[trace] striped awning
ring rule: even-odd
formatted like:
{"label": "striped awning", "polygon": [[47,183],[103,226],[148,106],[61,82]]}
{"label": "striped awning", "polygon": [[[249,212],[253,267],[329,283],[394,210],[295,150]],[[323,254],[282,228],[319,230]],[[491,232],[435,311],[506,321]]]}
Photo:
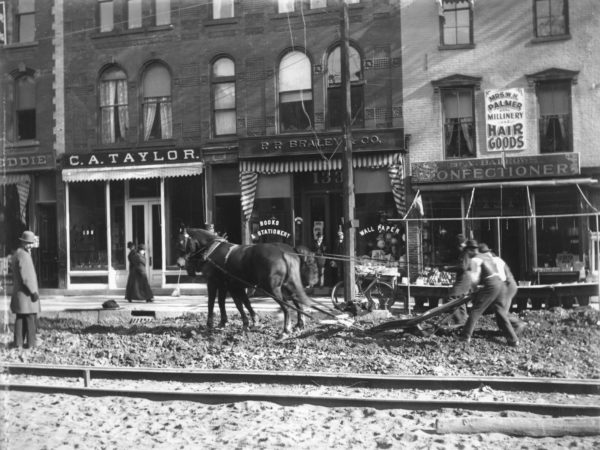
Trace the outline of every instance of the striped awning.
{"label": "striped awning", "polygon": [[19,199],[20,213],[20,219],[23,224],[26,224],[26,213],[27,209],[26,207],[29,196],[31,182],[31,178],[29,174],[5,174],[0,177],[0,185],[16,185],[16,187]]}
{"label": "striped awning", "polygon": [[66,168],[62,170],[62,178],[64,182],[107,181],[159,178],[178,177],[200,175],[203,171],[203,162],[188,163],[124,167],[79,168]]}
{"label": "striped awning", "polygon": [[[342,161],[341,157],[335,157],[331,159],[297,160],[275,160],[271,159],[259,160],[244,160],[240,161],[240,172],[254,172],[262,174],[270,174],[321,171],[334,170],[342,170]],[[352,164],[354,168],[377,168],[388,167],[402,162],[402,156],[400,153],[383,153],[379,154],[352,155]]]}

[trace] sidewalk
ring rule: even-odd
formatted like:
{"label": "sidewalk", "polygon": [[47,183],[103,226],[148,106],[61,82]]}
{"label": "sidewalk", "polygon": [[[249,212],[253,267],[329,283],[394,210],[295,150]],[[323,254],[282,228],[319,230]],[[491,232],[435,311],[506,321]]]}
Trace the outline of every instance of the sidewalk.
{"label": "sidewalk", "polygon": [[[93,292],[86,294],[79,292],[75,295],[69,295],[41,291],[41,312],[38,317],[45,318],[69,318],[94,323],[101,323],[128,322],[136,318],[144,319],[156,318],[179,317],[189,313],[193,314],[206,313],[208,309],[208,303],[205,289],[194,289],[193,294],[184,290],[180,296],[173,296],[164,290],[157,293],[164,295],[155,295],[154,302],[134,301],[130,303],[124,299],[124,290],[101,293]],[[275,314],[279,312],[280,308],[276,301],[268,297],[251,297],[250,300],[253,308],[259,316],[263,314]],[[14,323],[15,315],[10,312],[10,295],[2,295],[0,303],[0,322]],[[316,303],[328,310],[332,305],[329,297],[311,297]],[[226,303],[226,310],[231,316],[239,314],[232,299],[228,296]],[[105,309],[101,306],[105,301],[113,299],[118,303],[119,309],[113,310]],[[219,315],[217,303],[215,304],[215,314]]]}

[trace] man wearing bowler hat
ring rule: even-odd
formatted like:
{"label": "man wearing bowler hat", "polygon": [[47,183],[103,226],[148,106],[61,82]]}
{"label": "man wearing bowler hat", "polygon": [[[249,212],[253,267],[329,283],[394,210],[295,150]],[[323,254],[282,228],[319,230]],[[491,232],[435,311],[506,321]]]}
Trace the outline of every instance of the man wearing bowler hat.
{"label": "man wearing bowler hat", "polygon": [[12,257],[11,263],[13,278],[13,290],[11,298],[11,310],[16,316],[14,327],[14,346],[18,348],[33,348],[37,345],[36,336],[36,323],[37,315],[40,311],[40,306],[37,276],[31,254],[31,250],[35,243],[36,238],[33,232],[27,230],[23,232],[20,238],[20,246],[14,253]]}

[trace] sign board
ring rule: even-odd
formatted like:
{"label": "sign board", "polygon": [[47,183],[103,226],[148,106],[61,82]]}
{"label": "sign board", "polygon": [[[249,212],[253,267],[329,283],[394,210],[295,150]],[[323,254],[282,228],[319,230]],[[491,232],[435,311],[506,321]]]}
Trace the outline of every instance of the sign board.
{"label": "sign board", "polygon": [[515,180],[520,179],[530,179],[551,178],[580,175],[579,153],[554,153],[543,155],[506,157],[503,165],[502,158],[459,159],[416,163],[411,164],[412,182],[417,184],[459,182],[474,182],[507,179]]}
{"label": "sign board", "polygon": [[[239,144],[241,158],[295,156],[313,154],[327,154],[342,153],[344,149],[344,138],[342,134],[338,133],[325,132],[318,135],[314,134],[265,136],[257,138],[241,138]],[[357,151],[361,152],[395,150],[404,150],[404,134],[403,129],[377,129],[375,130],[358,130],[353,132],[353,152]]]}
{"label": "sign board", "polygon": [[487,152],[522,151],[528,147],[526,127],[525,100],[524,89],[520,88],[512,88],[514,89],[490,90],[485,90],[486,139]]}
{"label": "sign board", "polygon": [[0,170],[8,172],[15,172],[34,171],[48,169],[55,169],[55,156],[51,153],[35,153],[37,154],[23,155],[8,155],[0,158]]}
{"label": "sign board", "polygon": [[158,165],[201,161],[202,157],[199,149],[162,149],[159,150],[99,152],[79,154],[64,154],[63,167],[74,168],[107,167],[139,166],[142,165]]}

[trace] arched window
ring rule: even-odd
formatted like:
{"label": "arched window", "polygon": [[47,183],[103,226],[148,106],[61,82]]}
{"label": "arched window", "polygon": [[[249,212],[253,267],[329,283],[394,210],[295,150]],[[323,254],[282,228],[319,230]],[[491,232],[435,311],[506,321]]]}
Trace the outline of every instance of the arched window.
{"label": "arched window", "polygon": [[297,51],[292,51],[284,56],[281,61],[279,67],[279,113],[280,131],[288,131],[307,130],[312,127],[313,109],[312,83],[311,72],[311,64],[309,59],[304,53]]}
{"label": "arched window", "polygon": [[16,114],[16,124],[17,140],[30,140],[36,138],[36,106],[35,83],[34,77],[30,75],[23,75],[16,79],[16,106],[15,110]]}
{"label": "arched window", "polygon": [[234,61],[226,57],[221,57],[212,63],[212,80],[213,102],[213,126],[215,136],[229,135],[236,134],[236,97],[235,74],[235,65]]}
{"label": "arched window", "polygon": [[[341,71],[341,49],[338,45],[331,52],[328,57],[327,69],[328,91],[327,108],[328,126],[333,128],[337,127],[341,127],[343,123],[344,111]],[[364,127],[364,100],[362,66],[361,56],[355,48],[350,47],[348,56],[350,73],[351,91],[351,120],[353,126]]]}
{"label": "arched window", "polygon": [[171,76],[169,71],[164,65],[157,63],[152,63],[144,72],[142,87],[143,91],[143,103],[142,107],[143,115],[143,119],[144,141],[156,139],[170,139],[172,136],[172,112],[171,89]]}
{"label": "arched window", "polygon": [[128,107],[127,80],[125,72],[115,66],[103,72],[100,83],[100,101],[101,133],[101,142],[105,144],[116,143],[114,142],[125,141],[128,128],[129,128]]}

